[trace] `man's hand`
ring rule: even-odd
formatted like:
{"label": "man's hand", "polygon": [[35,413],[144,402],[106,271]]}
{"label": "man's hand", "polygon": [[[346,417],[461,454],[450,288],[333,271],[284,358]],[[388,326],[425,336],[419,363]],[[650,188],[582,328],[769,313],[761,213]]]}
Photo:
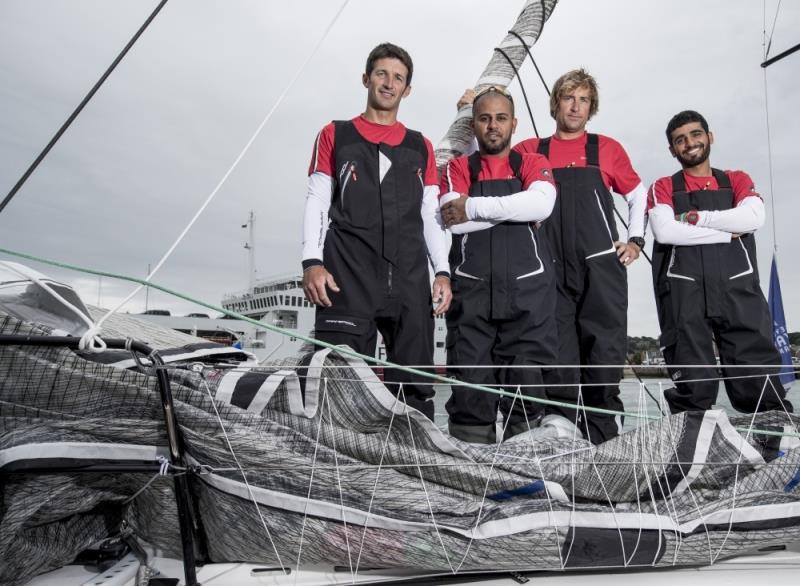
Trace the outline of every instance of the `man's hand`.
{"label": "man's hand", "polygon": [[468,218],[466,212],[466,207],[467,197],[461,197],[444,204],[441,208],[441,215],[443,223],[445,227],[450,227],[454,225],[464,223],[468,221]]}
{"label": "man's hand", "polygon": [[331,307],[332,303],[327,295],[326,286],[333,291],[338,293],[340,290],[333,277],[323,265],[316,265],[310,267],[303,272],[303,289],[307,300],[316,305]]}
{"label": "man's hand", "polygon": [[457,103],[457,110],[461,110],[463,108],[472,104],[476,95],[474,89],[466,89],[463,95],[459,99]]}
{"label": "man's hand", "polygon": [[614,243],[617,255],[621,263],[627,267],[639,257],[641,251],[638,245],[632,242],[624,242],[618,241]]}
{"label": "man's hand", "polygon": [[452,292],[449,277],[443,276],[439,276],[435,277],[432,287],[432,294],[433,302],[436,304],[433,312],[435,316],[443,315],[449,309],[452,299]]}

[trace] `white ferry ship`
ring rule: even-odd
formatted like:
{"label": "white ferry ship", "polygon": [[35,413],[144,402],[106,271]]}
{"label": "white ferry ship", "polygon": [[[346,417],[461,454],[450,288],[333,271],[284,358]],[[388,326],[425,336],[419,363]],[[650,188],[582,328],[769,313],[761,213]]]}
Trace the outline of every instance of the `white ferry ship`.
{"label": "white ferry ship", "polygon": [[[315,309],[313,305],[305,299],[302,287],[302,278],[299,274],[275,277],[255,282],[250,289],[225,295],[222,301],[222,308],[306,336],[313,335]],[[301,339],[293,336],[287,337],[267,330],[254,328],[253,338],[244,341],[256,349],[258,355],[264,352],[274,358],[295,354],[303,343]],[[437,317],[435,321],[434,340],[434,365],[443,366],[446,362],[445,346],[446,328],[444,317]],[[386,359],[386,349],[379,335],[376,358]]]}
{"label": "white ferry ship", "polygon": [[[185,316],[172,316],[169,312],[158,310],[147,311],[140,316],[148,321],[217,342],[235,344],[254,353],[260,359],[280,359],[297,354],[304,342],[299,336],[313,336],[315,308],[305,297],[302,288],[302,276],[298,274],[279,275],[260,280],[255,278],[255,216],[251,210],[247,222],[241,226],[249,230],[248,240],[243,247],[248,251],[249,285],[245,290],[225,294],[221,302],[224,309],[288,331],[288,336],[255,326],[247,322],[226,317],[213,318],[201,313],[192,313]],[[434,332],[434,365],[443,367],[446,363],[446,327],[444,317],[436,317]],[[379,335],[376,356],[380,359],[387,359],[384,341]]]}

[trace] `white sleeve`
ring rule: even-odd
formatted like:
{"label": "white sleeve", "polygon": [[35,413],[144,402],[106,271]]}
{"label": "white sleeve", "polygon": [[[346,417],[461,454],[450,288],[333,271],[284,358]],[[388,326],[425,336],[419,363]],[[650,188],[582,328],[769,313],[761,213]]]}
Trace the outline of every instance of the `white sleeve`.
{"label": "white sleeve", "polygon": [[[463,223],[451,226],[449,229],[452,234],[463,234],[482,230],[490,228],[499,223],[498,221],[468,221]],[[441,207],[450,201],[462,197],[460,193],[452,191],[443,195],[439,201],[439,211]]]}
{"label": "white sleeve", "polygon": [[628,238],[637,237],[644,237],[646,231],[647,221],[647,192],[641,182],[633,190],[623,195],[628,205]]}
{"label": "white sleeve", "polygon": [[491,228],[501,222],[495,221],[469,221],[452,226],[449,228],[452,234],[465,234]]}
{"label": "white sleeve", "polygon": [[303,223],[303,247],[302,260],[323,260],[323,249],[328,226],[328,214],[331,203],[333,186],[331,177],[321,172],[315,172],[309,176]]}
{"label": "white sleeve", "polygon": [[732,233],[748,233],[756,231],[763,226],[765,219],[765,209],[763,201],[757,196],[747,196],[736,207],[727,210],[707,211],[700,211],[697,226],[705,227]]}
{"label": "white sleeve", "polygon": [[533,181],[526,191],[498,197],[486,197],[468,198],[466,205],[466,215],[471,220],[499,222],[507,221],[518,222],[532,222],[544,220],[550,215],[554,206],[556,195],[556,189],[552,184],[545,181]]}
{"label": "white sleeve", "polygon": [[425,186],[421,208],[421,213],[423,224],[424,237],[429,258],[435,274],[444,273],[449,274],[449,266],[446,234],[442,222],[438,202],[439,186]]}
{"label": "white sleeve", "polygon": [[673,208],[666,204],[656,204],[649,212],[650,222],[656,241],[662,244],[686,246],[719,243],[726,243],[731,241],[731,233],[710,228],[687,224],[675,220],[675,214]]}

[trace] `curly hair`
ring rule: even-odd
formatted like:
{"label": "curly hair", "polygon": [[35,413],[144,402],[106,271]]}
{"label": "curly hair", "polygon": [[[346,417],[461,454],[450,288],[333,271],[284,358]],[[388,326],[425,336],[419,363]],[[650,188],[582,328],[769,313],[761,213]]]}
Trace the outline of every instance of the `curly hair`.
{"label": "curly hair", "polygon": [[589,88],[591,95],[591,104],[589,114],[590,119],[597,113],[599,106],[599,100],[598,87],[594,78],[585,69],[579,68],[568,72],[561,76],[554,84],[550,98],[550,115],[555,119],[560,101],[564,96],[579,88]]}

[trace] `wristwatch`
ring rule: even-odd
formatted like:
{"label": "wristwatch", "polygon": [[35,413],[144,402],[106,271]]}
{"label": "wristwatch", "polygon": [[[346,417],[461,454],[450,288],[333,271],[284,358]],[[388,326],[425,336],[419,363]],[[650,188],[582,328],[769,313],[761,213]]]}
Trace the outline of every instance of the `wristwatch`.
{"label": "wristwatch", "polygon": [[628,241],[630,243],[632,243],[638,246],[640,250],[643,250],[645,245],[645,239],[642,237],[630,237]]}
{"label": "wristwatch", "polygon": [[696,225],[699,219],[699,214],[697,210],[691,210],[685,214],[686,222],[691,225]]}

